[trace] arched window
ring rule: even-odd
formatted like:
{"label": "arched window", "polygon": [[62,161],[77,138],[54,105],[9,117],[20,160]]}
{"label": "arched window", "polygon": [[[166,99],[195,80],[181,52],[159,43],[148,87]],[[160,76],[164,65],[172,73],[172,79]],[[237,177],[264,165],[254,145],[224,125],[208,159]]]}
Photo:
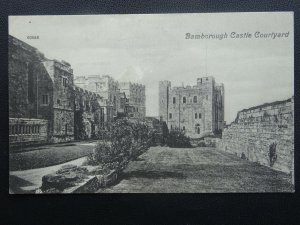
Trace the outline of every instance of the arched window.
{"label": "arched window", "polygon": [[195,119],[197,119],[197,113],[195,113]]}
{"label": "arched window", "polygon": [[193,98],[193,102],[196,103],[197,103],[197,96],[194,96]]}
{"label": "arched window", "polygon": [[202,116],[200,112],[199,114],[199,118],[200,120]]}
{"label": "arched window", "polygon": [[197,127],[197,134],[200,134],[200,127]]}
{"label": "arched window", "polygon": [[173,104],[177,103],[176,102],[176,98],[174,96],[173,98]]}
{"label": "arched window", "polygon": [[183,97],[183,103],[186,103],[186,97]]}
{"label": "arched window", "polygon": [[183,126],[183,131],[185,131],[185,126]]}

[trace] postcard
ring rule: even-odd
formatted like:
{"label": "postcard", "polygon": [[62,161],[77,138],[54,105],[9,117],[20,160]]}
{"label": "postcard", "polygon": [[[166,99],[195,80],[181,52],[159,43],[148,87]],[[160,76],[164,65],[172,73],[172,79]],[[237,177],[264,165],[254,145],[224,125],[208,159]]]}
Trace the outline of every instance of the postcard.
{"label": "postcard", "polygon": [[231,193],[294,192],[294,12],[244,12],[238,13],[131,14],[106,15],[10,16],[8,45],[9,111],[9,189],[10,194],[133,193]]}

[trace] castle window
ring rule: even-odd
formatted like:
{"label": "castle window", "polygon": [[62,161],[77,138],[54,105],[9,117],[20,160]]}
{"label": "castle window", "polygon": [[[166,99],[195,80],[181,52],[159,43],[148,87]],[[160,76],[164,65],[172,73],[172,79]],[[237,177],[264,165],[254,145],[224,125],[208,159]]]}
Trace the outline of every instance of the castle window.
{"label": "castle window", "polygon": [[185,131],[185,126],[183,126],[183,131]]}
{"label": "castle window", "polygon": [[186,97],[183,97],[183,103],[186,103]]}
{"label": "castle window", "polygon": [[195,113],[195,119],[197,119],[197,113]]}
{"label": "castle window", "polygon": [[48,105],[48,95],[42,95],[42,104],[47,105]]}
{"label": "castle window", "polygon": [[197,96],[194,96],[193,98],[193,102],[196,103],[197,103]]}
{"label": "castle window", "polygon": [[195,133],[200,134],[200,126],[201,125],[197,124],[195,126]]}
{"label": "castle window", "polygon": [[199,118],[200,120],[202,116],[200,112],[199,114]]}
{"label": "castle window", "polygon": [[177,103],[176,102],[176,98],[174,96],[173,98],[173,104]]}
{"label": "castle window", "polygon": [[172,119],[172,113],[169,113],[169,119]]}
{"label": "castle window", "polygon": [[139,107],[136,108],[137,112],[139,111],[138,108]]}
{"label": "castle window", "polygon": [[206,81],[208,81],[208,78],[206,78]]}
{"label": "castle window", "polygon": [[67,87],[67,78],[65,77],[63,77],[63,86],[66,87]]}
{"label": "castle window", "polygon": [[57,99],[57,103],[59,106],[60,102],[60,99]]}

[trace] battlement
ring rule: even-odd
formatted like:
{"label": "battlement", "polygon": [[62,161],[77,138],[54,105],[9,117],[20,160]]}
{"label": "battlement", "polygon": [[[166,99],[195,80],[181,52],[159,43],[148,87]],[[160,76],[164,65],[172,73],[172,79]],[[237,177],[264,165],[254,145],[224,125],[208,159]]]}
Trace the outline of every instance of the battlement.
{"label": "battlement", "polygon": [[162,86],[160,85],[167,86],[171,87],[171,82],[167,80],[163,80],[165,81],[159,81],[159,85]]}
{"label": "battlement", "polygon": [[85,95],[91,97],[98,98],[102,98],[100,95],[94,92],[92,92],[82,88],[75,85],[74,84],[73,88],[75,92],[81,94],[81,95]]}
{"label": "battlement", "polygon": [[73,69],[72,69],[70,64],[65,61],[61,61],[55,59],[51,60],[45,60],[51,64],[48,65],[51,65],[59,69],[67,72],[71,74],[73,74]]}
{"label": "battlement", "polygon": [[134,88],[136,87],[137,88],[143,88],[146,86],[144,85],[139,83],[125,82],[119,82],[119,85],[124,87],[125,86],[130,86]]}
{"label": "battlement", "polygon": [[223,129],[224,121],[224,85],[220,83],[217,87],[213,76],[206,76],[208,77],[197,78],[197,85],[186,85],[171,87],[171,81],[159,81],[159,117],[167,123],[169,129],[183,129],[186,134],[187,135],[192,138],[199,138],[205,135],[219,132]]}
{"label": "battlement", "polygon": [[209,76],[205,77],[197,78],[197,85],[199,86],[204,84],[213,83],[215,80],[216,79],[212,76]]}

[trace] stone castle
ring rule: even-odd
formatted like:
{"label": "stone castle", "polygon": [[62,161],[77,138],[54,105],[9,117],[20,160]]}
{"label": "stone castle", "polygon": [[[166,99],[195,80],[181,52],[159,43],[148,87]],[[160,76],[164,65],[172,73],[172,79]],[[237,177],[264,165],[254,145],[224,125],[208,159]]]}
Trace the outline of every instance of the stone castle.
{"label": "stone castle", "polygon": [[217,134],[222,132],[224,124],[224,84],[216,84],[214,77],[210,76],[208,77],[198,78],[196,86],[171,87],[171,81],[160,81],[159,86],[159,115],[161,119],[167,123],[169,130],[176,129],[182,130],[191,138],[200,138],[209,135]]}
{"label": "stone castle", "polygon": [[119,82],[107,75],[102,76],[96,75],[91,76],[74,78],[73,70],[70,64],[64,61],[52,60],[48,59],[40,52],[35,48],[20,40],[12,36],[9,36],[9,69],[8,73],[9,79],[9,141],[11,146],[36,143],[62,142],[77,139],[84,139],[93,137],[102,131],[109,130],[112,122],[117,116],[126,116],[134,118],[145,118],[145,85],[138,84]]}

